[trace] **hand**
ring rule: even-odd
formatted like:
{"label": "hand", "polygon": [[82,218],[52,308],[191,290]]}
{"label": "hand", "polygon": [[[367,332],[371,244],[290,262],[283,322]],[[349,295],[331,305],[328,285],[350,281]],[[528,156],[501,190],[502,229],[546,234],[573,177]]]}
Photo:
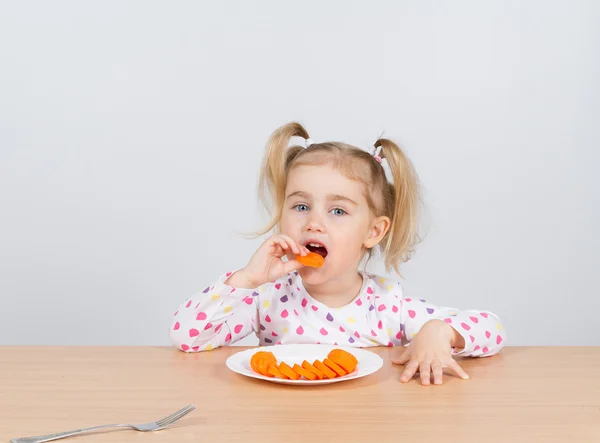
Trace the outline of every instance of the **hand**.
{"label": "hand", "polygon": [[431,380],[431,373],[433,373],[434,384],[442,384],[443,369],[449,369],[464,380],[470,378],[467,374],[453,358],[451,352],[452,346],[464,347],[464,339],[453,328],[443,321],[439,320],[432,320],[425,323],[410,344],[398,358],[391,360],[395,364],[405,364],[405,368],[401,378],[401,382],[407,382],[419,371],[421,379],[423,385],[429,385]]}
{"label": "hand", "polygon": [[307,255],[309,251],[306,247],[300,245],[287,235],[280,234],[278,235],[273,235],[264,241],[251,258],[246,267],[230,276],[226,283],[232,287],[255,288],[263,284],[277,279],[288,273],[301,268],[304,266],[296,260],[292,258],[285,262],[281,259],[285,255]]}

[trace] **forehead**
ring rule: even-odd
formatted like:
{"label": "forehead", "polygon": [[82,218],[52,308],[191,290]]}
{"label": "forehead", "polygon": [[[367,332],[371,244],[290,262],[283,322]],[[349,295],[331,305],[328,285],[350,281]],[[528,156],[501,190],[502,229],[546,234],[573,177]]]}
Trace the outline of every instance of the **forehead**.
{"label": "forehead", "polygon": [[288,175],[286,189],[286,196],[291,193],[299,191],[305,192],[310,194],[315,198],[321,197],[331,194],[339,195],[347,197],[359,203],[364,201],[365,185],[357,180],[351,180],[344,175],[336,168],[328,164],[321,165],[300,165],[293,168]]}

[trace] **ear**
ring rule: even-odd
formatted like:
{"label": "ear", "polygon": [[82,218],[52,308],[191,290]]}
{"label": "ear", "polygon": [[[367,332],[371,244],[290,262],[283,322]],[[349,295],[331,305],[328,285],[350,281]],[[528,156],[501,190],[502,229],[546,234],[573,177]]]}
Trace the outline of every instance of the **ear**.
{"label": "ear", "polygon": [[363,243],[363,246],[368,249],[372,248],[378,244],[389,230],[391,223],[389,217],[385,216],[376,217],[372,222],[366,237]]}

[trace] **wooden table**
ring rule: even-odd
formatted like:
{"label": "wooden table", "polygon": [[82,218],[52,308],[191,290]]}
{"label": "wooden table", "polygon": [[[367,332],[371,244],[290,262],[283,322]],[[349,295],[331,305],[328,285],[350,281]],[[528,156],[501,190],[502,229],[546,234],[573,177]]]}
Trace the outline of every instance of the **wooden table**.
{"label": "wooden table", "polygon": [[105,423],[143,422],[161,418],[192,402],[198,409],[168,429],[152,433],[118,430],[65,439],[61,441],[92,442],[190,442],[201,443],[224,442],[295,442],[312,443],[339,442],[487,442],[600,442],[600,347],[507,347],[500,355],[483,359],[466,359],[461,362],[472,378],[466,381],[446,376],[442,386],[423,386],[415,379],[406,385],[399,382],[402,367],[390,364],[393,348],[371,348],[385,359],[384,367],[377,373],[361,379],[320,387],[284,386],[247,378],[229,371],[224,364],[226,358],[244,348],[232,347],[203,353],[187,354],[168,347],[0,347],[0,442],[7,442],[12,438],[68,430]]}

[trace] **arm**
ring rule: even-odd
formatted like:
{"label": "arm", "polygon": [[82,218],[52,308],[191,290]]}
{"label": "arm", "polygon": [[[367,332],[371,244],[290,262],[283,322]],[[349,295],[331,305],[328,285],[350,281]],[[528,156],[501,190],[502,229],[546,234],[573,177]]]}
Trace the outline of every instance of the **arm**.
{"label": "arm", "polygon": [[[258,295],[258,290],[243,287],[249,283],[240,272],[223,274],[212,287],[208,287],[201,292],[193,295],[183,302],[173,317],[170,329],[170,338],[173,345],[179,349],[188,352],[193,352],[209,350],[222,346],[232,344],[253,332],[257,333],[258,323],[257,317],[258,313],[256,300]],[[235,287],[238,283],[242,287]]]}
{"label": "arm", "polygon": [[267,284],[288,273],[304,266],[294,259],[283,262],[282,257],[289,253],[306,255],[309,251],[305,247],[297,245],[292,239],[284,235],[274,235],[266,239],[252,257],[247,266],[233,274],[228,273],[221,277],[215,285],[191,297],[183,303],[175,314],[171,326],[170,335],[173,345],[184,351],[192,351],[209,350],[236,342],[253,331],[258,332],[259,323],[257,301],[259,293]]}
{"label": "arm", "polygon": [[461,311],[453,308],[438,306],[419,299],[404,298],[402,305],[402,315],[401,326],[404,330],[405,340],[409,343],[425,324],[432,320],[441,320],[447,324],[448,328],[440,328],[447,330],[448,338],[453,349],[453,354],[474,357],[482,357],[494,355],[504,347],[506,335],[500,319],[494,314],[488,311],[470,310]]}

